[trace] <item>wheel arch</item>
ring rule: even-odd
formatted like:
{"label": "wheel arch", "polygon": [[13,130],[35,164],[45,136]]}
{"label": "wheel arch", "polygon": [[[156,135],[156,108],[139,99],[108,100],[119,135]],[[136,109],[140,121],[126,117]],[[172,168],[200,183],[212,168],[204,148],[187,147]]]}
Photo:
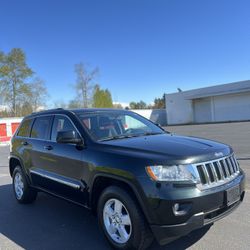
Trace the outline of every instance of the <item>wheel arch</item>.
{"label": "wheel arch", "polygon": [[89,205],[92,210],[94,214],[96,214],[97,206],[98,201],[101,194],[104,189],[110,186],[117,186],[126,190],[132,197],[138,205],[141,210],[143,213],[147,221],[150,223],[150,217],[145,205],[143,201],[142,195],[138,192],[137,188],[129,181],[121,177],[117,176],[109,175],[110,174],[100,173],[102,174],[97,174],[94,178],[92,186],[90,192],[90,196]]}
{"label": "wheel arch", "polygon": [[25,176],[27,181],[29,182],[27,183],[30,183],[30,179],[28,177],[24,168],[24,165],[22,161],[19,157],[15,156],[10,156],[9,161],[9,171],[11,178],[13,175],[13,173],[16,166],[20,166]]}

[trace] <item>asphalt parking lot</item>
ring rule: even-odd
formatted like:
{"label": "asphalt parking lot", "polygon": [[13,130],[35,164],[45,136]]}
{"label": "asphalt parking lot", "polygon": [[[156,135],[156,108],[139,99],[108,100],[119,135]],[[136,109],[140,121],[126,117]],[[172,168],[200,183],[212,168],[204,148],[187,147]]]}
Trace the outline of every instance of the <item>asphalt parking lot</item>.
{"label": "asphalt parking lot", "polygon": [[[8,174],[7,161],[7,157],[9,152],[8,147],[0,147],[0,249],[51,249],[55,250],[60,249],[110,249],[99,229],[96,218],[88,211],[82,208],[62,200],[43,194],[39,194],[38,198],[34,204],[28,205],[18,205],[12,193],[11,179]],[[194,136],[198,136],[225,142],[232,145],[235,150],[241,166],[245,171],[247,175],[246,196],[243,204],[233,213],[216,223],[211,227],[198,230],[163,247],[161,247],[154,243],[151,248],[156,250],[169,249],[242,249],[249,249],[250,243],[250,215],[249,211],[250,205],[250,139],[250,122],[244,123],[236,123],[184,126],[175,126],[166,128],[171,132]]]}

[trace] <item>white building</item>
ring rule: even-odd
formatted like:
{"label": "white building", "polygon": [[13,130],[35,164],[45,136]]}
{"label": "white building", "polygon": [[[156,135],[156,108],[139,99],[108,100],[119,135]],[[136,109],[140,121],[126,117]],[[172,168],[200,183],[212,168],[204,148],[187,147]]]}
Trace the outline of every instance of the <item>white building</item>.
{"label": "white building", "polygon": [[135,110],[130,110],[158,124],[162,126],[166,126],[167,124],[167,117],[166,110],[164,109],[133,109]]}
{"label": "white building", "polygon": [[168,124],[178,124],[201,123],[212,122],[235,121],[250,120],[250,80],[244,81],[220,85],[185,91],[165,95]]}
{"label": "white building", "polygon": [[123,108],[129,107],[129,103],[124,102],[120,102],[116,101],[118,102],[113,102],[113,105],[119,105]]}

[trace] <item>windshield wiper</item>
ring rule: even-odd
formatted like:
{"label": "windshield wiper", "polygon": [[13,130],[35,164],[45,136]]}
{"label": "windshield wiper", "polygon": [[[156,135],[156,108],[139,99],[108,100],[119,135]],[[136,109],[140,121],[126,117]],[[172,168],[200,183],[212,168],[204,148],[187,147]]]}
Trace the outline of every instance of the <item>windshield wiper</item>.
{"label": "windshield wiper", "polygon": [[164,132],[147,132],[142,134],[141,135],[141,136],[145,136],[154,135],[164,134]]}
{"label": "windshield wiper", "polygon": [[118,135],[114,136],[101,139],[98,141],[103,141],[114,140],[119,139],[130,138],[140,136],[138,135],[132,134],[130,135]]}
{"label": "windshield wiper", "polygon": [[110,137],[108,137],[98,140],[101,141],[105,141],[114,140],[128,138],[137,137],[146,136],[153,135],[164,134],[164,132],[160,133],[162,132],[148,132],[144,133],[137,134],[123,135],[118,135]]}

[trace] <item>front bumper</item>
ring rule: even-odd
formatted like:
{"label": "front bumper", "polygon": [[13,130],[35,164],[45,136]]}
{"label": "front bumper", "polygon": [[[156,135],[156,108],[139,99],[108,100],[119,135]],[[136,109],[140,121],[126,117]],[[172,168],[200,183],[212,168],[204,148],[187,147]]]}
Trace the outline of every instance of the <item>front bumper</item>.
{"label": "front bumper", "polygon": [[172,225],[165,225],[161,226],[157,225],[151,225],[151,229],[157,241],[160,245],[162,245],[166,244],[171,241],[187,234],[194,230],[201,228],[206,225],[211,224],[216,221],[226,216],[235,210],[240,204],[243,200],[244,196],[244,191],[241,195],[241,200],[235,203],[228,207],[221,208],[215,211],[208,212],[206,213],[202,212],[194,215],[187,221],[185,223]]}
{"label": "front bumper", "polygon": [[[236,209],[244,199],[245,189],[245,176],[242,171],[235,179],[228,183],[219,187],[204,191],[197,191],[197,188],[172,188],[166,187],[158,188],[158,197],[156,197],[148,199],[150,210],[154,217],[152,217],[153,223],[150,223],[151,229],[156,239],[161,246],[179,237],[187,234],[206,225],[210,224],[224,217]],[[240,198],[239,200],[229,204],[227,201],[227,190],[239,185]],[[188,204],[190,208],[186,215],[176,215],[173,211],[173,204],[180,203]]]}

